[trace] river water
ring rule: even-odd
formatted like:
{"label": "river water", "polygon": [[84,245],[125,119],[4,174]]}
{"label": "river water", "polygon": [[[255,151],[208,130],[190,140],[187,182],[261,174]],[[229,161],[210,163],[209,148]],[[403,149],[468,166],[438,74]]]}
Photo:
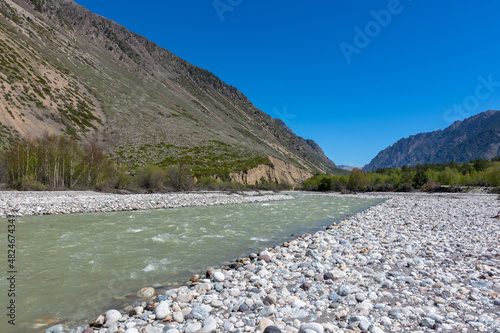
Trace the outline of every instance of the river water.
{"label": "river water", "polygon": [[10,286],[7,271],[7,223],[3,218],[0,233],[0,248],[5,258],[0,270],[1,303],[0,332],[41,332],[52,319],[82,323],[95,319],[98,315],[111,308],[119,309],[134,302],[137,298],[123,298],[135,293],[143,287],[158,283],[168,288],[184,283],[194,273],[202,274],[208,266],[218,267],[257,250],[272,246],[305,233],[312,233],[378,203],[382,199],[367,199],[313,196],[302,194],[292,194],[296,200],[262,203],[204,207],[192,207],[163,210],[42,216],[16,218],[16,324],[15,329],[7,323],[8,290]]}

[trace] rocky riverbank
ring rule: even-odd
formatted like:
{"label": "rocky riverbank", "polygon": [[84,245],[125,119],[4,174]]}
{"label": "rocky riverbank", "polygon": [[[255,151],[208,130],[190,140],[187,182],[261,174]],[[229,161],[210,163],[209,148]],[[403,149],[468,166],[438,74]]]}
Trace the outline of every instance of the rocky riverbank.
{"label": "rocky riverbank", "polygon": [[293,199],[286,195],[275,195],[268,193],[262,196],[260,192],[247,192],[243,194],[216,192],[182,193],[152,194],[133,194],[127,195],[103,193],[88,191],[42,191],[38,192],[22,191],[1,191],[0,196],[0,217],[13,217],[39,215],[108,212],[174,208],[192,206],[208,206],[272,201]]}
{"label": "rocky riverbank", "polygon": [[298,332],[302,333],[341,332],[500,332],[500,220],[492,218],[500,208],[500,204],[495,195],[413,195],[390,195],[387,201],[314,235],[305,235],[270,249],[237,261],[230,267],[209,269],[199,277],[195,276],[185,286],[152,296],[154,290],[147,288],[141,291],[145,297],[143,302],[137,302],[120,311],[110,310],[98,317],[90,327],[80,327],[70,330],[58,324],[45,332],[124,332],[128,333],[179,332]]}

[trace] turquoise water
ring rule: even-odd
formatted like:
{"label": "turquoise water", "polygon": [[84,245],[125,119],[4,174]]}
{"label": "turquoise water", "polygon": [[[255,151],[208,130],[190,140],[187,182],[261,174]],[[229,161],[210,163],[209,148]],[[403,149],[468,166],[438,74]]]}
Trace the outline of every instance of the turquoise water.
{"label": "turquoise water", "polygon": [[[16,311],[16,328],[11,332],[41,332],[48,320],[57,319],[63,322],[88,322],[107,309],[122,307],[133,302],[134,298],[123,299],[126,295],[135,294],[143,287],[158,283],[170,288],[183,283],[194,273],[203,273],[208,266],[219,266],[257,250],[276,245],[295,236],[305,233],[311,233],[380,202],[380,199],[363,199],[311,196],[293,194],[295,200],[275,202],[207,207],[193,207],[163,210],[71,215],[62,215],[16,218]],[[9,284],[6,264],[2,267],[0,285],[2,294],[1,307],[6,313],[9,297],[5,297]],[[0,246],[7,262],[7,221],[3,218],[0,233]],[[2,333],[9,327],[5,314],[0,324]]]}

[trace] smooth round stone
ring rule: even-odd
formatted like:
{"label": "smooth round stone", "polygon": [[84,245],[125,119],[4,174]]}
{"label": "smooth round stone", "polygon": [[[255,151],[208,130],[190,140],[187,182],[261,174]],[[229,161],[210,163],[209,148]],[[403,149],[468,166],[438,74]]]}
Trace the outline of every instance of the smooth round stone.
{"label": "smooth round stone", "polygon": [[324,333],[324,329],[322,325],[318,323],[305,323],[300,326],[299,333],[304,333],[308,331],[310,331],[318,333]]}
{"label": "smooth round stone", "polygon": [[182,312],[178,311],[173,313],[173,320],[179,323],[182,323],[184,320],[184,316]]}
{"label": "smooth round stone", "polygon": [[443,319],[441,316],[433,312],[431,312],[427,314],[427,317],[432,319],[438,323],[441,323]]}
{"label": "smooth round stone", "polygon": [[277,296],[271,295],[267,295],[263,301],[264,304],[269,306],[270,305],[275,304],[277,300],[276,297]]}
{"label": "smooth round stone", "polygon": [[49,328],[44,332],[46,333],[64,333],[64,327],[61,325],[56,325]]}
{"label": "smooth round stone", "polygon": [[131,314],[133,310],[133,313],[136,315],[142,315],[144,311],[144,308],[142,307],[136,307],[131,311]]}
{"label": "smooth round stone", "polygon": [[361,293],[357,293],[355,296],[355,297],[358,302],[362,302],[366,299],[365,295]]}
{"label": "smooth round stone", "polygon": [[213,275],[214,279],[218,282],[223,282],[225,280],[225,276],[224,275],[222,272],[215,272]]}
{"label": "smooth round stone", "polygon": [[218,283],[216,283],[215,286],[214,285],[216,291],[221,292],[224,288],[224,286]]}
{"label": "smooth round stone", "polygon": [[205,333],[209,333],[214,332],[217,330],[217,326],[216,322],[214,318],[209,316],[209,317],[206,318],[203,323],[203,327],[202,331]]}
{"label": "smooth round stone", "polygon": [[148,298],[153,296],[155,292],[154,288],[150,287],[145,287],[147,288],[142,288],[138,293],[138,297]]}
{"label": "smooth round stone", "polygon": [[190,323],[185,326],[184,332],[187,333],[193,333],[198,331],[202,329],[202,325],[200,322],[196,322],[194,323]]}
{"label": "smooth round stone", "polygon": [[260,256],[264,255],[268,255],[267,256],[271,257],[270,251],[269,253],[267,250],[263,250],[265,251],[261,251],[259,254]]}
{"label": "smooth round stone", "polygon": [[343,298],[336,293],[336,292],[332,291],[329,295],[328,298],[332,303],[341,303],[343,302]]}
{"label": "smooth round stone", "polygon": [[208,311],[204,308],[200,306],[196,306],[192,309],[191,314],[193,317],[193,318],[201,320],[205,320],[209,315]]}
{"label": "smooth round stone", "polygon": [[491,289],[491,285],[485,281],[475,281],[471,282],[471,285],[476,288],[480,288],[483,287],[487,289]]}
{"label": "smooth round stone", "polygon": [[214,298],[211,302],[211,306],[214,307],[219,307],[223,306],[223,302],[219,300],[215,299]]}
{"label": "smooth round stone", "polygon": [[434,299],[435,304],[445,304],[445,300],[441,297],[435,297],[435,301]]}
{"label": "smooth round stone", "polygon": [[309,316],[309,312],[307,310],[303,309],[295,309],[290,316],[290,318],[294,319],[297,318],[305,318]]}
{"label": "smooth round stone", "polygon": [[297,300],[293,301],[292,306],[291,304],[292,308],[301,308],[306,306],[306,303],[305,302],[300,300],[301,299],[295,299]]}
{"label": "smooth round stone", "polygon": [[282,332],[278,327],[274,326],[267,326],[264,331],[263,333],[282,333]]}
{"label": "smooth round stone", "polygon": [[347,285],[344,285],[340,286],[338,290],[338,294],[341,296],[346,296],[350,294],[351,292],[351,291],[350,287],[346,286]]}
{"label": "smooth round stone", "polygon": [[423,317],[425,318],[422,318],[420,324],[424,327],[433,328],[435,323],[436,322],[432,319],[427,317]]}
{"label": "smooth round stone", "polygon": [[94,333],[94,330],[91,328],[88,328],[84,329],[82,333]]}
{"label": "smooth round stone", "polygon": [[126,330],[125,333],[139,333],[139,330],[135,328],[130,328]]}
{"label": "smooth round stone", "polygon": [[239,297],[241,293],[239,289],[235,288],[233,288],[229,290],[230,295],[233,297]]}
{"label": "smooth round stone", "polygon": [[171,312],[169,305],[166,301],[163,301],[159,303],[155,309],[155,313],[156,319],[160,320],[165,319],[169,314],[170,316]]}
{"label": "smooth round stone", "polygon": [[325,272],[327,273],[324,273],[323,278],[325,280],[334,280],[335,278],[333,274],[329,272]]}
{"label": "smooth round stone", "polygon": [[116,310],[110,310],[106,312],[105,317],[105,321],[106,323],[111,322],[115,322],[119,320],[122,316],[120,312]]}
{"label": "smooth round stone", "polygon": [[259,311],[258,315],[261,317],[268,317],[272,315],[277,313],[277,309],[272,306],[267,306],[265,307]]}
{"label": "smooth round stone", "polygon": [[314,276],[314,281],[324,281],[324,277],[321,275],[318,274]]}
{"label": "smooth round stone", "polygon": [[244,312],[249,311],[249,309],[248,305],[247,305],[243,303],[243,304],[240,305],[239,310],[240,312]]}
{"label": "smooth round stone", "polygon": [[312,286],[313,285],[309,282],[305,282],[300,286],[303,290],[307,290],[306,291],[310,289]]}
{"label": "smooth round stone", "polygon": [[392,324],[392,323],[391,319],[385,316],[384,316],[379,319],[379,320],[382,325],[387,326],[391,326]]}
{"label": "smooth round stone", "polygon": [[267,263],[268,263],[272,260],[271,259],[269,255],[260,255],[258,258],[259,261],[263,261]]}
{"label": "smooth round stone", "polygon": [[181,294],[179,295],[178,295],[176,300],[178,301],[176,302],[182,303],[186,303],[190,302],[191,298],[192,297],[188,294]]}

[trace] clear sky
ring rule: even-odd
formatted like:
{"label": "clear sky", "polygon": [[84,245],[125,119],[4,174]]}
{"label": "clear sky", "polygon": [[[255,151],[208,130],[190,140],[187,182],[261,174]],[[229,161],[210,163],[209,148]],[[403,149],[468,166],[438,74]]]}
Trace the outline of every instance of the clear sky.
{"label": "clear sky", "polygon": [[211,71],[225,82],[238,88],[261,110],[284,121],[298,135],[315,140],[335,163],[362,166],[370,161],[379,152],[404,137],[447,127],[455,121],[491,109],[500,110],[500,19],[500,2],[496,0],[439,0],[318,0],[314,1],[278,0],[134,0],[76,0],[80,4],[98,14],[108,18],[147,38],[193,64]]}

